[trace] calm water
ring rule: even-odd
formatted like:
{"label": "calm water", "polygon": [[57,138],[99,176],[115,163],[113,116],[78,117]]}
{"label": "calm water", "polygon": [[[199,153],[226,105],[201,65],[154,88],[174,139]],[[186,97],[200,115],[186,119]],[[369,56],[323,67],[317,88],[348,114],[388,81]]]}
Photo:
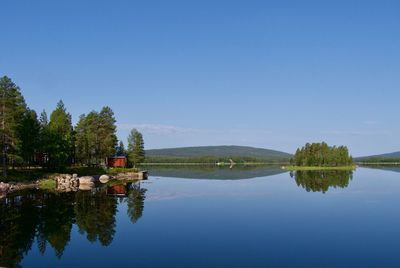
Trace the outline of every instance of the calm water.
{"label": "calm water", "polygon": [[398,169],[386,170],[360,168],[352,174],[348,172],[305,172],[297,174],[284,173],[276,168],[235,168],[231,170],[227,168],[214,169],[187,168],[178,170],[169,168],[153,168],[150,180],[139,184],[105,185],[92,190],[73,193],[55,193],[40,191],[20,192],[0,201],[1,230],[0,245],[0,266],[49,267],[230,267],[400,267],[400,174]]}

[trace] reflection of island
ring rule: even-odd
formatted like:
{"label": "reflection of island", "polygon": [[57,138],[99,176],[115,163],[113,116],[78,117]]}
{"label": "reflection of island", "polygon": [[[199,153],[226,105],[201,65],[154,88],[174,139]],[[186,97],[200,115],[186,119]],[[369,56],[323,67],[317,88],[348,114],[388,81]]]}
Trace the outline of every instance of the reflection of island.
{"label": "reflection of island", "polygon": [[148,169],[150,176],[165,177],[169,177],[191,179],[203,179],[226,180],[232,180],[249,179],[258,177],[262,177],[271,176],[286,172],[288,171],[282,170],[280,166],[260,165],[236,165],[231,168],[229,166],[223,167],[225,166],[220,167],[212,165],[208,166],[149,166]]}
{"label": "reflection of island", "polygon": [[81,234],[85,234],[88,240],[92,242],[98,242],[105,247],[111,244],[115,233],[117,206],[118,202],[128,202],[128,208],[127,213],[133,223],[137,222],[143,214],[146,189],[140,187],[140,183],[129,183],[111,186],[116,189],[125,189],[127,194],[123,197],[109,196],[109,185],[89,191],[83,191],[64,193],[58,193],[42,191],[29,191],[15,192],[0,201],[0,266],[12,267],[17,266],[31,249],[36,239],[40,254],[44,254],[48,245],[53,248],[57,257],[61,258],[70,240],[70,235],[73,224],[77,225]]}
{"label": "reflection of island", "polygon": [[325,170],[321,171],[298,171],[290,173],[292,177],[294,176],[297,185],[302,187],[308,192],[312,191],[313,192],[319,192],[326,193],[331,187],[336,188],[345,188],[349,186],[349,182],[352,178],[353,171],[339,170]]}

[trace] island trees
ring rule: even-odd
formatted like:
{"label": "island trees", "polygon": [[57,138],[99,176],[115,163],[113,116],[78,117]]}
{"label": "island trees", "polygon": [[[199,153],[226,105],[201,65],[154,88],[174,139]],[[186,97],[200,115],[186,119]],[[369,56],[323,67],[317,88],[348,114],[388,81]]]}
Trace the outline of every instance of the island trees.
{"label": "island trees", "polygon": [[313,143],[311,144],[307,143],[304,147],[297,149],[296,153],[291,161],[293,165],[301,167],[335,167],[350,166],[354,165],[353,159],[349,153],[348,148],[345,146],[334,147],[329,146],[324,142],[320,143]]}

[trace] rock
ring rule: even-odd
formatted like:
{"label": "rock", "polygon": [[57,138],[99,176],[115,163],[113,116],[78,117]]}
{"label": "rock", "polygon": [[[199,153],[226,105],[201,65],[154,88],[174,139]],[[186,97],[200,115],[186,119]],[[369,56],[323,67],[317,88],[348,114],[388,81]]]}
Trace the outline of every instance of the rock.
{"label": "rock", "polygon": [[79,190],[86,191],[90,190],[94,187],[94,183],[90,184],[83,184],[79,185]]}
{"label": "rock", "polygon": [[79,182],[77,174],[69,175],[71,174],[61,174],[54,178],[56,179],[57,185],[56,190],[60,192],[64,192],[77,191]]}
{"label": "rock", "polygon": [[89,184],[87,185],[94,184],[94,178],[90,176],[83,176],[85,177],[80,177],[79,179],[79,183],[80,185],[85,184]]}
{"label": "rock", "polygon": [[7,192],[10,188],[10,184],[1,182],[0,185],[0,192]]}
{"label": "rock", "polygon": [[148,172],[146,171],[142,171],[140,172],[126,172],[117,174],[117,175],[113,177],[118,180],[147,180],[148,176]]}
{"label": "rock", "polygon": [[105,183],[106,183],[110,180],[110,176],[106,175],[102,175],[101,177],[100,175],[99,181],[104,184]]}

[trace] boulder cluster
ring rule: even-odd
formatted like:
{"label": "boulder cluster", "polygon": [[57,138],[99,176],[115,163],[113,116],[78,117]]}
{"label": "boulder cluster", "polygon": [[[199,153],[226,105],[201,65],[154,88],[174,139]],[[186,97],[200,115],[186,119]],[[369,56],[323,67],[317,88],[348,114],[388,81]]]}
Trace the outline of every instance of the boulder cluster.
{"label": "boulder cluster", "polygon": [[[80,177],[76,174],[63,174],[57,175],[54,179],[56,183],[56,191],[63,192],[68,192],[82,190],[91,190],[95,186],[95,182],[99,182],[104,184],[109,182],[111,179],[120,180],[145,180],[148,176],[147,171],[144,171],[136,173],[130,172],[117,174],[112,177],[108,175],[94,176],[84,176]],[[0,182],[0,198],[4,197],[10,192],[20,190],[22,189],[39,188],[40,181],[34,181],[36,182],[24,183],[8,183]]]}
{"label": "boulder cluster", "polygon": [[56,185],[56,190],[62,192],[67,192],[81,190],[89,190],[93,188],[95,184],[96,181],[100,181],[102,183],[107,183],[110,179],[111,178],[107,175],[103,175],[97,178],[92,176],[86,176],[80,177],[79,178],[77,174],[61,174],[55,177]]}
{"label": "boulder cluster", "polygon": [[8,192],[10,188],[10,184],[1,182],[0,185],[0,198],[1,198],[5,197]]}

